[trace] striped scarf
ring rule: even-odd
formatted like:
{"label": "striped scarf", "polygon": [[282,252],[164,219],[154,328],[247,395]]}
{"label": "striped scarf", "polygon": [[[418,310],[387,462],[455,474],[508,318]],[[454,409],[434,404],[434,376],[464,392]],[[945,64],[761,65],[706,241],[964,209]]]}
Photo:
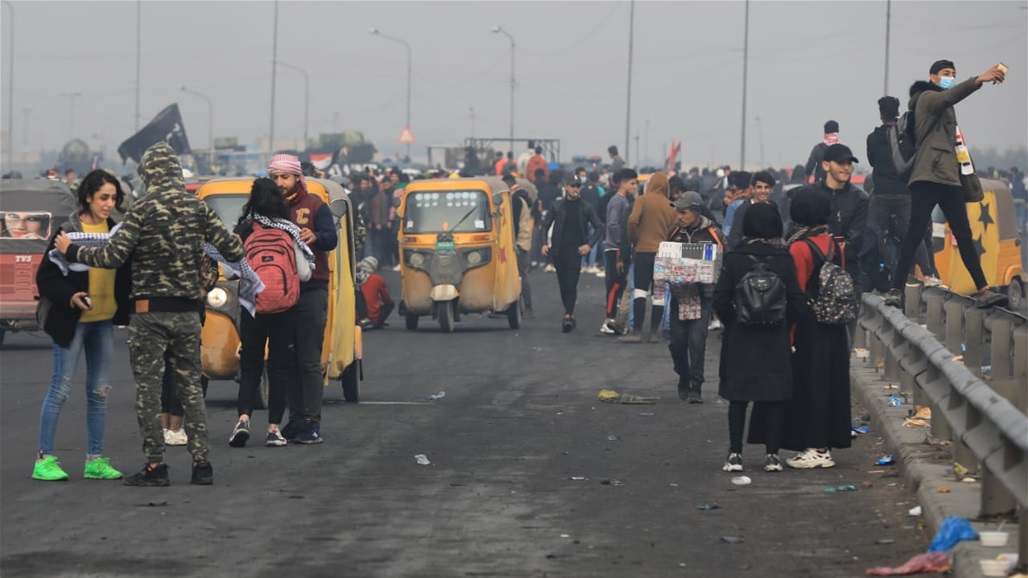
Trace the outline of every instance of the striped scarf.
{"label": "striped scarf", "polygon": [[254,214],[247,217],[247,221],[258,223],[266,228],[274,228],[282,230],[288,233],[294,240],[297,246],[301,248],[302,252],[312,271],[316,268],[315,257],[309,246],[300,239],[300,228],[295,224],[289,220],[278,218],[270,218],[258,214]]}
{"label": "striped scarf", "polygon": [[[204,249],[205,254],[230,270],[240,279],[239,288],[239,302],[252,315],[256,314],[254,303],[257,295],[266,287],[249,265],[245,258],[234,262],[228,261],[211,243],[205,243]],[[93,233],[71,232],[66,233],[73,243],[85,247],[103,247],[107,245],[110,236],[122,225],[118,224],[110,233]],[[87,271],[89,267],[80,263],[69,263],[63,254],[55,248],[48,253],[48,257],[61,271],[66,277],[70,271]]]}

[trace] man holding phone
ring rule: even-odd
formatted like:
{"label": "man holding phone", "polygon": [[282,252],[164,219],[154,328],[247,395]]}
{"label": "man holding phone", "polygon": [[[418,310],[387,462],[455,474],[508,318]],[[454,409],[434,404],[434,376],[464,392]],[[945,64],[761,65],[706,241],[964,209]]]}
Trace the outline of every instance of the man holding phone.
{"label": "man holding phone", "polygon": [[[940,59],[930,67],[929,81],[919,80],[911,86],[908,106],[914,115],[915,140],[917,148],[909,181],[912,201],[910,225],[901,247],[891,289],[885,298],[886,305],[899,307],[902,296],[901,289],[906,281],[915,252],[935,206],[939,206],[948,222],[963,262],[975,283],[979,308],[1007,305],[1007,296],[990,290],[974,246],[966,209],[961,176],[974,175],[974,169],[955,115],[954,106],[978,90],[985,82],[1002,83],[1005,78],[1006,66],[998,63],[980,75],[957,82],[954,62]],[[954,140],[962,142],[955,148]]]}

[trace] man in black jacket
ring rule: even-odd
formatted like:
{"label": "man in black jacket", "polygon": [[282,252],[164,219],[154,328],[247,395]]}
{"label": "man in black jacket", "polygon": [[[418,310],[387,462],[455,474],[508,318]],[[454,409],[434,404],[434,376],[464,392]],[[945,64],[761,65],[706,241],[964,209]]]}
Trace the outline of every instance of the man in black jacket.
{"label": "man in black jacket", "polygon": [[[575,327],[574,310],[577,298],[577,286],[580,276],[582,259],[598,241],[602,234],[602,223],[591,205],[581,201],[579,194],[581,183],[575,175],[568,175],[564,187],[565,197],[554,202],[552,209],[545,216],[542,227],[543,232],[549,231],[553,226],[550,242],[542,246],[543,255],[552,255],[565,311],[562,326],[564,333],[569,332]],[[594,230],[590,236],[589,229],[590,224]]]}
{"label": "man in black jacket", "polygon": [[[911,197],[906,182],[897,174],[889,141],[889,132],[898,119],[900,102],[898,98],[884,95],[878,102],[882,124],[869,134],[866,141],[868,161],[873,168],[871,177],[874,184],[874,191],[870,198],[869,213],[870,226],[875,234],[880,262],[887,264],[891,278],[895,273],[895,267],[899,249],[898,245],[909,227],[911,211]],[[916,261],[927,285],[935,285],[939,283],[924,243],[920,243],[915,254]],[[866,271],[869,276],[874,272]]]}

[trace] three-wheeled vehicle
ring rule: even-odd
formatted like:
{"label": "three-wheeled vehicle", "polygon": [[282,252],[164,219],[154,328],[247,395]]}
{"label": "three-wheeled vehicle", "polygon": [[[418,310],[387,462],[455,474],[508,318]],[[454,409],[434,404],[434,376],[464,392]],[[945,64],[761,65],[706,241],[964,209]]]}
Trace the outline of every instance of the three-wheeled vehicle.
{"label": "three-wheeled vehicle", "polygon": [[[966,204],[973,239],[986,278],[990,286],[1004,289],[1008,296],[1011,310],[1023,307],[1025,296],[1026,275],[1022,265],[1020,241],[1017,228],[1012,195],[1007,185],[1000,180],[982,179],[984,198],[981,202]],[[958,252],[956,243],[941,211],[937,208],[933,215],[933,246],[936,264],[942,283],[955,292],[967,295],[976,292],[976,288]]]}
{"label": "three-wheeled vehicle", "polygon": [[0,181],[0,346],[7,331],[31,331],[39,329],[36,317],[38,294],[35,278],[52,232],[65,223],[70,215],[78,209],[78,200],[63,182],[41,179],[10,179]]}
{"label": "three-wheeled vehicle", "polygon": [[[339,243],[328,255],[331,276],[329,289],[327,319],[321,362],[326,380],[341,380],[345,401],[359,402],[362,373],[362,341],[361,328],[356,322],[355,263],[353,229],[353,207],[342,186],[333,181],[309,178],[307,182],[309,194],[316,195],[331,208],[336,223]],[[239,375],[239,326],[241,310],[238,300],[238,278],[223,268],[216,286],[208,295],[206,301],[207,314],[201,337],[201,358],[204,392],[210,380],[237,380]],[[210,180],[199,188],[196,195],[211,206],[230,230],[234,227],[250,194],[253,178],[231,177]],[[259,388],[258,405],[265,408],[269,396],[266,370]]]}
{"label": "three-wheeled vehicle", "polygon": [[417,329],[420,316],[430,316],[437,319],[443,332],[452,332],[462,313],[506,313],[510,328],[519,329],[521,320],[520,299],[521,283],[516,260],[509,189],[501,179],[494,177],[458,179],[437,179],[413,181],[404,190],[397,212],[401,220],[400,239],[402,292],[407,330]]}

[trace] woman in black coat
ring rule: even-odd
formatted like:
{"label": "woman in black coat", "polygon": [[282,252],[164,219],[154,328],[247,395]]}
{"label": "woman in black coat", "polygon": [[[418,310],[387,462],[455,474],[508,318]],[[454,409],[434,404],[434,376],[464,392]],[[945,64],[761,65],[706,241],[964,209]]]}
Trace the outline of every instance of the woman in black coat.
{"label": "woman in black coat", "polygon": [[[39,448],[32,479],[46,481],[61,481],[69,479],[54,455],[56,429],[62,408],[69,395],[79,359],[84,352],[86,358],[87,440],[84,478],[109,480],[121,478],[122,474],[110,466],[108,458],[102,456],[111,359],[113,354],[113,325],[128,325],[130,273],[128,264],[115,271],[93,268],[86,270],[76,268],[65,273],[45,255],[35,276],[40,297],[39,320],[43,329],[53,340],[54,361],[52,379],[41,409]],[[124,195],[117,178],[101,170],[95,170],[85,176],[78,189],[79,211],[57,230],[50,240],[46,253],[54,248],[54,238],[63,231],[102,234],[110,232],[116,224],[109,214],[116,208],[120,209]]]}
{"label": "woman in black coat", "polygon": [[[754,418],[751,422],[751,438],[763,439],[766,447],[765,471],[782,471],[781,459],[777,456],[785,402],[792,397],[791,349],[789,328],[794,319],[809,309],[797,281],[793,260],[782,244],[782,224],[779,212],[774,206],[766,203],[755,203],[747,210],[742,224],[744,235],[742,243],[726,255],[714,295],[713,307],[725,326],[721,358],[719,395],[730,402],[729,415],[730,448],[723,471],[742,471],[742,441],[748,402],[755,402]],[[778,323],[766,325],[745,325],[738,322],[734,297],[739,280],[757,265],[757,261],[765,263],[770,271],[777,275],[786,288],[786,314]],[[761,423],[760,432],[754,432],[754,425]]]}

